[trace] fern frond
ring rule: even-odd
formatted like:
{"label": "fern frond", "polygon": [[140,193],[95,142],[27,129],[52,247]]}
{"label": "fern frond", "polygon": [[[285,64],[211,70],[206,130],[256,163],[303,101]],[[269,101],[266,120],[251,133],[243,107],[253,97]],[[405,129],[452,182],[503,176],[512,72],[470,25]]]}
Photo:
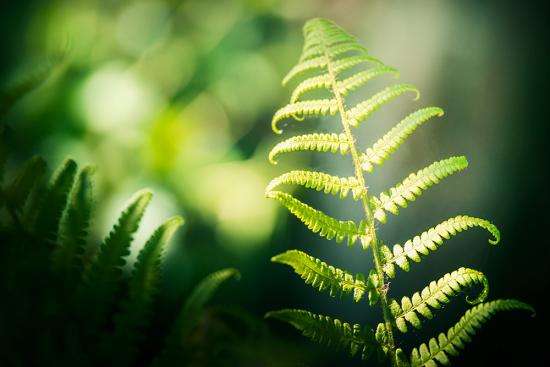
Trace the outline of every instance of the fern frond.
{"label": "fern frond", "polygon": [[335,239],[337,243],[342,242],[347,236],[348,240],[348,246],[353,246],[360,237],[365,250],[371,242],[366,237],[365,231],[366,225],[362,220],[359,227],[352,221],[340,221],[327,215],[321,211],[315,209],[300,201],[289,194],[278,191],[271,191],[266,193],[266,197],[277,200],[299,219],[314,233],[318,233],[320,236],[325,237],[329,240]]}
{"label": "fern frond", "polygon": [[440,333],[437,339],[432,337],[426,346],[425,342],[417,348],[414,348],[411,353],[411,367],[418,367],[422,366],[431,367],[437,367],[438,363],[445,366],[451,365],[448,356],[458,356],[459,350],[464,348],[466,343],[471,341],[471,338],[482,325],[492,316],[497,312],[503,311],[520,310],[528,311],[534,314],[534,309],[529,305],[519,301],[510,299],[497,300],[480,304],[468,310],[454,326],[449,329],[447,333]]}
{"label": "fern frond", "polygon": [[364,120],[379,108],[387,102],[407,92],[412,92],[416,93],[415,99],[419,99],[419,91],[413,86],[405,84],[396,84],[386,88],[380,92],[377,93],[365,101],[360,103],[346,112],[346,117],[349,124],[356,127],[359,127],[359,122]]}
{"label": "fern frond", "polygon": [[305,115],[325,115],[329,113],[334,116],[337,110],[337,103],[335,99],[320,99],[318,100],[310,100],[297,102],[288,104],[277,111],[274,115],[272,121],[272,128],[275,133],[281,134],[282,130],[277,127],[277,123],[282,120],[291,116],[296,120],[300,121],[303,120]]}
{"label": "fern frond", "polygon": [[386,65],[378,65],[367,70],[359,72],[341,81],[337,81],[336,86],[337,91],[345,96],[350,92],[364,85],[373,79],[379,76],[386,74],[393,73],[396,78],[399,77],[399,73],[397,69]]}
{"label": "fern frond", "polygon": [[482,292],[474,299],[466,298],[467,302],[471,304],[476,304],[484,301],[488,295],[489,287],[488,281],[484,274],[479,271],[462,267],[450,273],[446,274],[437,281],[433,281],[420,292],[414,293],[412,297],[403,297],[400,304],[395,300],[390,301],[390,309],[394,317],[397,328],[403,333],[407,333],[407,322],[418,329],[421,327],[421,322],[418,316],[421,315],[427,319],[432,319],[433,315],[430,307],[434,309],[440,309],[442,304],[450,303],[449,297],[456,296],[466,288],[481,284],[483,288]]}
{"label": "fern frond", "polygon": [[221,284],[231,278],[240,279],[240,273],[237,269],[227,268],[215,272],[207,276],[196,286],[178,314],[176,319],[166,340],[165,346],[160,356],[154,361],[153,366],[165,366],[167,361],[181,360],[186,355],[181,353],[187,349],[185,344],[188,339],[190,334],[195,326],[200,313],[206,304],[213,296]]}
{"label": "fern frond", "polygon": [[336,268],[316,258],[298,250],[289,250],[281,254],[272,257],[271,261],[291,266],[298,275],[308,284],[322,292],[328,290],[331,297],[338,296],[342,298],[353,294],[354,302],[359,302],[368,290],[373,288],[367,281],[364,274],[358,272],[355,277],[350,272]]}
{"label": "fern frond", "polygon": [[37,237],[42,238],[53,243],[56,239],[58,235],[58,231],[61,218],[67,204],[68,196],[73,185],[77,170],[77,165],[75,161],[71,159],[67,159],[61,165],[54,174],[45,191],[41,197],[41,201],[34,219],[34,232]]}
{"label": "fern frond", "polygon": [[122,302],[120,315],[116,316],[115,329],[113,335],[105,339],[106,348],[116,348],[116,353],[109,353],[116,357],[109,362],[117,366],[126,366],[131,365],[137,351],[138,343],[144,339],[143,331],[150,319],[151,309],[155,295],[157,294],[160,277],[162,256],[168,242],[176,231],[183,223],[183,219],[177,216],[171,218],[159,227],[149,239],[140,252],[129,281],[127,299]]}
{"label": "fern frond", "polygon": [[305,310],[295,309],[285,309],[267,313],[266,317],[276,319],[287,322],[300,331],[307,337],[316,342],[330,346],[345,349],[353,356],[359,354],[363,360],[369,358],[376,349],[376,342],[373,330],[369,326],[362,327],[358,324],[351,324],[326,316],[315,314]]}
{"label": "fern frond", "polygon": [[364,190],[354,176],[345,178],[331,175],[325,173],[313,171],[296,170],[285,173],[280,176],[273,179],[266,188],[266,193],[271,191],[280,185],[289,184],[294,184],[304,186],[307,188],[312,188],[318,191],[322,191],[327,194],[337,195],[339,194],[340,199],[344,199],[351,190],[354,200],[360,199],[364,195]]}
{"label": "fern frond", "polygon": [[9,208],[15,212],[20,212],[25,204],[26,201],[32,191],[42,179],[46,170],[46,162],[41,157],[35,156],[28,160],[18,172],[8,187],[4,190],[4,199]]}
{"label": "fern frond", "polygon": [[411,174],[401,183],[385,192],[381,193],[379,198],[371,197],[374,208],[374,216],[379,222],[386,223],[386,217],[385,210],[396,215],[399,213],[398,206],[406,209],[408,201],[414,201],[416,197],[421,195],[422,191],[435,184],[439,183],[440,180],[454,173],[464,169],[468,166],[468,162],[464,156],[452,157],[434,163],[429,166]]}
{"label": "fern frond", "polygon": [[395,276],[394,263],[405,271],[409,271],[410,266],[407,258],[417,262],[422,261],[419,254],[428,255],[430,250],[434,251],[443,244],[443,239],[448,239],[453,235],[473,227],[479,227],[488,231],[494,238],[487,241],[494,246],[500,241],[500,233],[497,227],[487,220],[474,217],[460,215],[449,219],[405,242],[404,247],[397,243],[393,248],[393,252],[384,245],[381,249],[383,253],[384,261],[383,269],[386,274],[392,278]]}
{"label": "fern frond", "polygon": [[349,143],[346,138],[345,134],[325,134],[321,134],[316,133],[310,134],[294,136],[279,143],[269,152],[269,161],[273,164],[277,164],[276,158],[279,154],[303,150],[304,151],[312,151],[336,153],[338,150],[343,155],[347,154],[349,150]]}
{"label": "fern frond", "polygon": [[386,134],[381,138],[371,147],[367,149],[365,153],[360,155],[360,159],[363,169],[369,172],[373,171],[374,165],[383,165],[385,160],[391,155],[416,128],[429,119],[436,116],[441,116],[444,114],[443,110],[437,107],[428,107],[414,112],[406,117]]}
{"label": "fern frond", "polygon": [[113,296],[117,288],[120,277],[122,273],[121,267],[125,264],[125,257],[129,254],[129,250],[134,234],[137,230],[143,214],[151,199],[152,195],[151,191],[144,191],[136,194],[128,206],[122,213],[111,231],[100,247],[98,255],[86,271],[79,292],[79,297],[82,303],[88,305],[87,317],[91,325],[100,328],[113,301]]}
{"label": "fern frond", "polygon": [[52,254],[52,270],[59,275],[65,275],[66,280],[74,281],[82,270],[79,265],[82,265],[80,257],[84,254],[85,250],[93,204],[93,176],[96,168],[88,166],[83,169],[79,173],[73,188],[71,192],[67,208],[62,218],[59,231],[60,237],[57,245]]}

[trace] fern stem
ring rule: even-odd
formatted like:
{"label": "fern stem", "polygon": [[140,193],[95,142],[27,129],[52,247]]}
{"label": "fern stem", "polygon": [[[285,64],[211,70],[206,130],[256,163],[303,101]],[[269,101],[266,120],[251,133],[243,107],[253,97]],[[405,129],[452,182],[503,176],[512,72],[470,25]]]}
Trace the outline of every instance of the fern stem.
{"label": "fern stem", "polygon": [[332,92],[336,100],[343,130],[347,139],[356,177],[360,186],[363,190],[362,204],[367,224],[367,237],[369,238],[373,252],[374,263],[380,286],[378,290],[379,294],[380,304],[383,312],[384,322],[388,340],[389,356],[392,366],[396,366],[395,353],[395,346],[393,334],[392,323],[393,318],[388,304],[387,291],[390,284],[385,282],[383,269],[374,222],[373,214],[369,206],[369,202],[368,189],[364,181],[363,171],[349,122],[347,120],[343,97],[337,89],[337,85],[336,74],[333,68],[331,57],[323,41],[324,54],[327,59],[327,70],[330,77],[330,81]]}

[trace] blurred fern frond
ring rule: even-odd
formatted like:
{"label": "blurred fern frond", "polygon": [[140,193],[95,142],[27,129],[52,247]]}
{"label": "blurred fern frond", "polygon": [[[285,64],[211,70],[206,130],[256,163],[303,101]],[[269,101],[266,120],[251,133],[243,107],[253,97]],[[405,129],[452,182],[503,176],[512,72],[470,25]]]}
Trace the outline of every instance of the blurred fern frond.
{"label": "blurred fern frond", "polygon": [[[33,157],[15,173],[10,181],[0,186],[0,209],[4,210],[0,219],[2,224],[0,254],[0,264],[8,275],[0,284],[0,292],[9,295],[0,305],[3,322],[2,328],[25,336],[25,341],[18,338],[2,338],[1,342],[10,352],[3,361],[3,366],[20,365],[93,366],[103,364],[122,366],[143,365],[143,348],[151,342],[148,332],[158,317],[156,311],[166,249],[176,231],[184,223],[180,216],[172,217],[154,231],[140,251],[129,275],[125,275],[122,268],[143,215],[153,195],[147,190],[136,193],[104,241],[92,252],[95,256],[90,256],[89,232],[94,216],[93,178],[96,169],[90,165],[80,169],[74,160],[66,159],[47,182],[42,181],[47,166],[41,158]],[[169,335],[163,348],[161,343],[156,350],[149,351],[145,358],[150,363],[156,358],[155,365],[165,366],[185,362],[185,343],[193,338],[195,322],[220,285],[228,279],[239,275],[235,269],[225,269],[209,275],[187,299],[179,314],[161,315],[174,325],[164,332]]]}

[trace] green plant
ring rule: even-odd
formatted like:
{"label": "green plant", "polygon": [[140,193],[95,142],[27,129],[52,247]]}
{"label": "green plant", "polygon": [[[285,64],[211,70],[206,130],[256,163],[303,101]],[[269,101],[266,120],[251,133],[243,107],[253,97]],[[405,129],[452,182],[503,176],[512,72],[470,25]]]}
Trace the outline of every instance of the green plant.
{"label": "green plant", "polygon": [[[5,272],[0,287],[3,295],[0,310],[3,319],[0,343],[10,353],[2,353],[2,365],[19,365],[92,366],[106,364],[117,366],[191,364],[193,349],[200,348],[193,339],[193,333],[199,323],[202,309],[223,281],[240,275],[236,269],[224,269],[209,275],[197,285],[179,310],[166,322],[173,326],[159,331],[155,322],[159,318],[155,306],[159,293],[164,252],[171,237],[184,222],[180,216],[172,217],[154,231],[141,250],[129,276],[124,274],[122,268],[143,214],[152,197],[152,193],[146,190],[136,193],[100,246],[88,246],[88,235],[93,212],[93,167],[87,166],[80,170],[72,159],[68,159],[60,166],[46,185],[41,184],[47,165],[41,158],[35,157],[26,162],[9,184],[0,185],[0,209],[6,209],[1,233],[0,264]],[[163,344],[147,334],[152,333],[167,341]]]}
{"label": "green plant", "polygon": [[[324,19],[312,19],[304,27],[305,44],[300,59],[283,80],[283,85],[300,77],[301,81],[294,89],[289,103],[275,113],[272,122],[273,132],[282,133],[278,123],[288,117],[301,122],[306,116],[339,115],[342,133],[315,133],[291,137],[277,144],[268,155],[272,164],[280,154],[296,151],[337,152],[351,157],[355,176],[339,177],[320,172],[300,170],[288,172],[272,180],[266,189],[266,196],[278,201],[315,233],[337,242],[347,239],[348,246],[352,246],[359,240],[364,250],[371,249],[375,267],[367,275],[351,273],[334,267],[301,251],[291,250],[273,257],[272,261],[288,265],[308,284],[322,292],[328,290],[331,296],[353,296],[356,303],[367,297],[370,306],[380,305],[384,321],[374,329],[368,326],[354,325],[304,310],[288,309],[270,312],[266,316],[287,321],[315,341],[345,348],[353,355],[359,354],[365,360],[375,351],[381,361],[387,360],[394,366],[423,366],[450,365],[448,355],[455,356],[480,326],[495,312],[514,309],[534,310],[527,304],[512,299],[484,302],[488,292],[488,282],[483,273],[473,269],[461,268],[445,275],[409,297],[403,297],[400,302],[389,297],[389,279],[396,276],[396,267],[409,272],[410,260],[418,262],[452,236],[466,229],[477,227],[487,230],[494,238],[488,241],[495,246],[500,240],[498,228],[487,220],[468,216],[458,216],[443,222],[408,241],[403,245],[397,244],[390,248],[377,236],[377,225],[387,222],[387,212],[396,215],[427,188],[444,178],[467,167],[468,163],[465,157],[450,157],[411,174],[396,186],[378,195],[369,193],[362,171],[372,172],[376,165],[382,165],[413,131],[430,118],[443,115],[443,110],[436,107],[423,108],[409,115],[364,152],[359,152],[352,130],[385,103],[406,92],[419,93],[417,89],[407,84],[395,84],[350,108],[346,107],[346,95],[377,77],[386,74],[398,74],[397,70],[384,64],[374,57],[351,36],[333,23]],[[434,318],[432,311],[449,302],[449,298],[479,284],[484,288],[476,299],[466,299],[470,304],[478,304],[468,311],[454,327],[414,349],[408,358],[395,341],[395,328],[404,334],[410,325],[419,329],[422,323],[419,316],[429,319]],[[363,208],[365,218],[358,223],[338,220],[300,201],[289,194],[275,189],[284,184],[296,184],[344,198],[350,194]],[[365,63],[373,66],[364,69]]]}

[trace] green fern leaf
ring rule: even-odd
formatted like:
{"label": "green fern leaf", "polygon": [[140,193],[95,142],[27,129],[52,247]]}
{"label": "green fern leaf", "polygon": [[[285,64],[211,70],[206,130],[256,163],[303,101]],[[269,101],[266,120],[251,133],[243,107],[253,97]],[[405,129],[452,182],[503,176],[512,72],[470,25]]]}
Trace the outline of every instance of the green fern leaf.
{"label": "green fern leaf", "polygon": [[41,201],[34,217],[34,224],[33,226],[35,235],[39,238],[43,238],[52,243],[57,239],[60,220],[65,209],[71,188],[72,188],[77,171],[77,165],[74,160],[68,159],[57,169],[47,187],[45,191],[41,196]]}
{"label": "green fern leaf", "polygon": [[367,326],[363,327],[358,324],[351,325],[346,322],[342,322],[337,319],[333,319],[328,316],[318,315],[305,310],[293,309],[284,309],[286,310],[275,311],[267,313],[265,317],[278,319],[287,322],[297,329],[302,331],[303,335],[311,339],[316,342],[334,347],[346,349],[352,356],[359,354],[362,359],[368,359],[376,349],[376,343],[373,330]]}
{"label": "green fern leaf", "polygon": [[443,239],[448,239],[453,235],[473,227],[479,227],[488,231],[494,238],[487,241],[494,246],[500,241],[500,233],[497,227],[489,221],[483,219],[467,216],[460,215],[449,219],[426,231],[410,240],[406,241],[403,247],[397,243],[393,248],[393,252],[386,246],[381,247],[384,254],[384,263],[383,268],[385,273],[392,278],[394,277],[394,264],[406,271],[410,270],[407,258],[417,262],[421,261],[419,254],[428,255],[430,250],[434,251],[443,244]]}
{"label": "green fern leaf", "polygon": [[397,125],[381,138],[371,147],[367,149],[365,153],[360,155],[361,164],[364,170],[371,172],[373,171],[375,165],[383,165],[385,160],[391,155],[416,128],[429,119],[436,116],[441,116],[444,114],[443,110],[437,107],[430,107],[416,111],[405,118]]}
{"label": "green fern leaf", "polygon": [[324,74],[312,77],[305,80],[300,83],[294,90],[290,99],[290,102],[293,103],[297,102],[300,97],[305,93],[312,90],[316,89],[325,88],[330,88],[331,84],[331,76],[328,74]]}
{"label": "green fern leaf", "polygon": [[275,133],[281,134],[282,130],[277,127],[277,123],[281,120],[292,116],[296,120],[300,121],[304,119],[304,115],[325,115],[329,113],[334,116],[337,110],[337,103],[335,99],[321,99],[317,100],[310,100],[291,103],[278,110],[274,115],[272,121],[272,128]]}
{"label": "green fern leaf", "polygon": [[371,242],[367,237],[364,230],[365,226],[365,222],[361,221],[359,227],[352,221],[340,221],[327,215],[321,211],[314,209],[295,198],[291,195],[283,192],[275,191],[266,192],[267,197],[277,200],[299,219],[314,233],[318,233],[320,236],[325,237],[329,240],[335,239],[337,243],[342,242],[347,236],[348,240],[348,246],[353,246],[360,237],[365,250]]}
{"label": "green fern leaf", "polygon": [[472,269],[464,268],[460,268],[451,273],[447,273],[437,281],[433,281],[420,292],[415,292],[411,298],[403,297],[400,305],[396,300],[392,300],[390,304],[390,309],[395,320],[397,328],[403,333],[407,333],[407,322],[418,329],[421,327],[421,322],[418,316],[421,315],[427,319],[432,319],[433,315],[430,308],[439,309],[442,305],[450,302],[448,297],[455,296],[467,287],[471,287],[477,284],[481,284],[483,288],[482,292],[473,300],[467,297],[467,302],[471,304],[476,304],[484,301],[488,295],[489,287],[488,281],[483,273]]}
{"label": "green fern leaf", "polygon": [[129,282],[127,299],[122,302],[121,312],[116,318],[115,330],[112,336],[105,338],[106,344],[103,348],[116,348],[116,353],[109,353],[116,357],[110,361],[112,365],[121,366],[131,365],[136,354],[138,345],[144,338],[143,332],[148,323],[154,298],[158,291],[161,268],[161,261],[165,247],[175,232],[183,223],[183,219],[177,216],[171,218],[158,228],[149,239],[139,254]]}
{"label": "green fern leaf", "polygon": [[414,201],[416,197],[422,194],[422,191],[433,185],[438,183],[441,179],[466,168],[468,166],[468,162],[464,156],[450,158],[436,162],[427,167],[422,169],[417,172],[410,175],[398,185],[385,192],[381,193],[379,198],[372,197],[372,204],[374,208],[374,216],[379,222],[386,223],[386,217],[385,210],[396,215],[399,213],[398,207],[407,208],[407,201]]}
{"label": "green fern leaf", "polygon": [[349,144],[345,135],[346,134],[309,134],[297,136],[294,136],[279,143],[269,152],[269,159],[272,164],[277,164],[276,157],[280,154],[297,151],[312,151],[336,153],[338,150],[343,155],[347,154],[349,150]]}
{"label": "green fern leaf", "polygon": [[165,347],[163,351],[153,364],[155,366],[165,366],[167,361],[181,360],[182,354],[186,349],[186,345],[191,332],[195,326],[200,314],[200,312],[211,298],[222,283],[231,278],[240,279],[240,274],[237,269],[227,268],[215,272],[209,275],[200,282],[195,288],[181,309],[167,338]]}
{"label": "green fern leaf", "polygon": [[298,250],[290,250],[272,257],[271,261],[291,266],[295,271],[308,284],[322,292],[328,290],[331,297],[338,296],[342,298],[352,294],[355,302],[359,302],[368,290],[364,274],[359,273],[354,277],[351,273],[331,266],[320,260]]}
{"label": "green fern leaf", "polygon": [[86,316],[92,328],[99,328],[105,320],[106,315],[113,301],[113,296],[117,289],[122,272],[121,268],[125,263],[124,258],[129,254],[129,250],[134,234],[137,230],[143,214],[151,199],[152,195],[151,191],[144,191],[136,194],[128,206],[122,213],[111,231],[100,247],[98,255],[85,273],[79,293],[80,302],[89,306]]}
{"label": "green fern leaf", "polygon": [[328,53],[333,57],[352,52],[367,53],[367,49],[359,44],[358,44],[356,40],[344,40],[344,41],[330,45],[328,48],[323,45],[317,44],[311,47],[304,49],[301,58],[300,56],[300,61],[303,61],[313,57],[316,57],[324,54],[328,49]]}
{"label": "green fern leaf", "polygon": [[312,58],[302,61],[290,70],[283,80],[282,83],[283,86],[287,84],[291,80],[297,76],[307,71],[326,67],[327,61],[326,56],[322,55],[317,57]]}
{"label": "green fern leaf", "polygon": [[75,281],[82,270],[82,265],[81,256],[84,254],[85,250],[93,204],[93,176],[96,168],[88,166],[80,171],[70,195],[67,209],[63,215],[59,230],[60,236],[57,246],[52,254],[52,270],[59,275],[63,275],[68,281]]}
{"label": "green fern leaf", "polygon": [[441,332],[437,339],[433,338],[429,341],[427,346],[424,342],[419,348],[414,348],[411,353],[411,367],[417,367],[424,366],[431,367],[435,367],[439,364],[446,366],[450,365],[448,355],[456,357],[459,353],[459,349],[463,349],[466,342],[470,342],[471,338],[482,325],[493,315],[497,312],[503,311],[520,310],[531,311],[534,315],[534,310],[531,306],[519,301],[509,299],[507,300],[497,300],[480,304],[467,311],[463,317],[445,334]]}
{"label": "green fern leaf", "polygon": [[281,185],[288,184],[294,184],[316,189],[318,191],[322,191],[327,194],[337,195],[339,194],[340,199],[344,199],[351,190],[354,200],[360,199],[364,193],[357,180],[355,177],[348,177],[348,178],[333,176],[325,173],[312,171],[290,171],[272,180],[266,188],[266,192],[269,192]]}
{"label": "green fern leaf", "polygon": [[341,81],[338,81],[336,87],[339,92],[345,97],[349,92],[354,90],[364,85],[373,79],[379,76],[386,74],[393,73],[397,79],[399,76],[399,72],[395,68],[385,65],[379,65],[369,69],[355,74]]}
{"label": "green fern leaf", "polygon": [[6,203],[10,209],[17,213],[21,211],[33,189],[41,182],[46,170],[46,162],[41,157],[35,156],[26,162],[16,175],[9,186],[5,189],[4,198]]}
{"label": "green fern leaf", "polygon": [[356,54],[358,55],[353,55],[343,58],[335,60],[332,65],[332,70],[335,75],[338,75],[356,66],[364,63],[368,63],[376,65],[384,65],[381,61],[374,57],[370,55],[364,54]]}
{"label": "green fern leaf", "polygon": [[359,126],[359,122],[364,120],[383,105],[387,102],[400,95],[407,92],[413,92],[417,94],[415,99],[419,99],[419,92],[415,87],[405,84],[397,84],[386,88],[371,97],[365,101],[360,103],[346,112],[346,118],[350,125],[357,127]]}

